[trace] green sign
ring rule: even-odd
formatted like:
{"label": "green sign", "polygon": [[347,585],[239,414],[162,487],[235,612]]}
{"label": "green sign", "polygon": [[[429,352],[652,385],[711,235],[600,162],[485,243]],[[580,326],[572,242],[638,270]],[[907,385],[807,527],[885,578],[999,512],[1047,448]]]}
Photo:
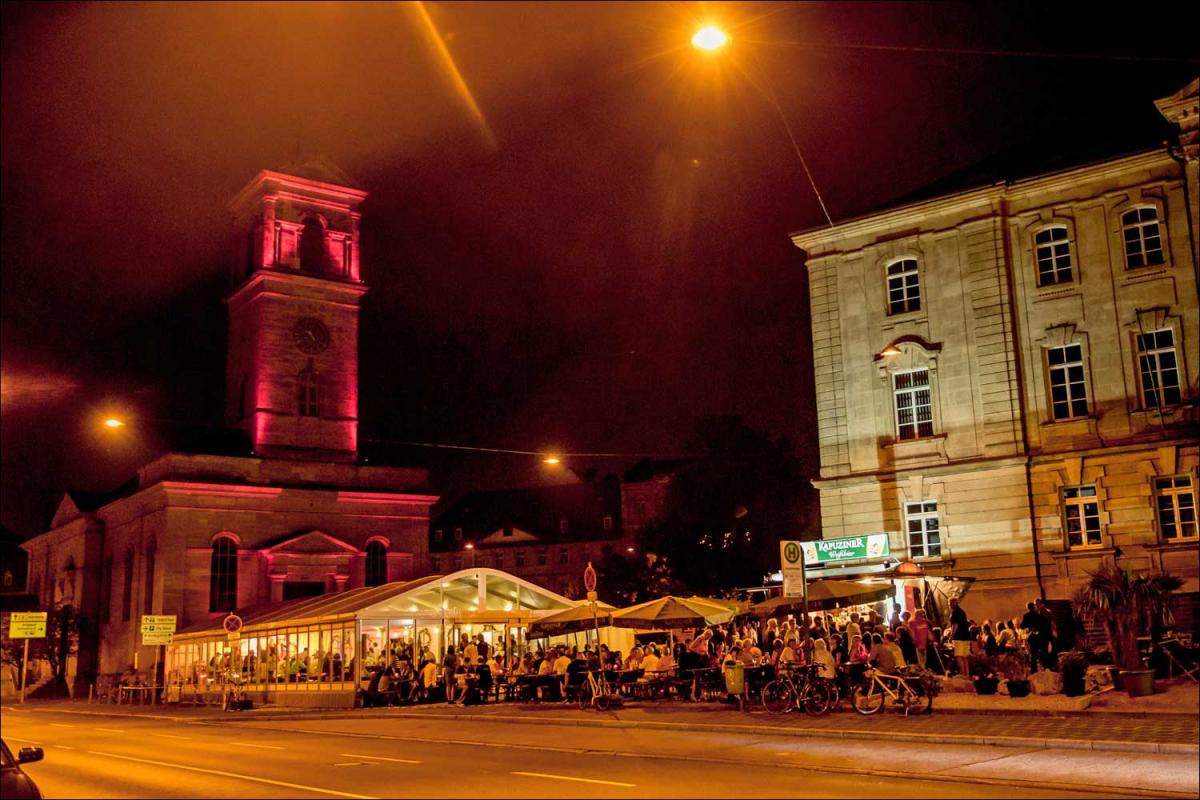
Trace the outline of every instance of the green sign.
{"label": "green sign", "polygon": [[9,639],[28,638],[42,638],[46,637],[47,612],[13,612],[10,617],[10,630]]}
{"label": "green sign", "polygon": [[803,542],[804,558],[806,564],[813,564],[882,557],[890,554],[889,535],[882,533]]}

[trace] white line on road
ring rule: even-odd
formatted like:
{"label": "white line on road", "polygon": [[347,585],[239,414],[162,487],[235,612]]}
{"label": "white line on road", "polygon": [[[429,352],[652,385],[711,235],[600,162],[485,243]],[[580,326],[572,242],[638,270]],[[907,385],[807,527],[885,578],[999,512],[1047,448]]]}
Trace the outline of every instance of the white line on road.
{"label": "white line on road", "polygon": [[122,729],[119,729],[100,727],[98,727],[94,730],[113,733],[123,733],[126,732]]}
{"label": "white line on road", "polygon": [[60,745],[55,745],[53,746],[59,749],[74,750],[75,748],[70,746]]}
{"label": "white line on road", "polygon": [[286,749],[285,747],[281,746],[268,745],[245,742],[232,741],[228,743],[236,746],[249,747],[265,749],[282,750]]}
{"label": "white line on road", "polygon": [[636,784],[594,779],[531,772],[515,771],[510,774],[523,776],[536,777],[579,782],[617,786],[626,787],[635,787]]}
{"label": "white line on road", "polygon": [[423,763],[422,761],[372,755],[340,753],[339,756],[353,758],[359,758],[410,764],[419,764]]}
{"label": "white line on road", "polygon": [[181,740],[192,740],[193,737],[180,736],[176,735],[156,733],[153,733],[149,735],[163,738],[167,738]]}
{"label": "white line on road", "polygon": [[7,740],[12,741],[35,745],[40,745],[41,743],[37,741],[25,739],[20,738],[11,736],[7,736]]}
{"label": "white line on road", "polygon": [[318,793],[350,798],[357,800],[376,800],[370,796],[350,793],[246,775],[219,770],[210,769],[175,763],[164,762],[96,751],[88,751],[88,753],[109,758],[113,758],[177,769],[216,775],[254,782],[268,784]]}
{"label": "white line on road", "polygon": [[76,726],[71,724],[57,723],[49,723],[50,726],[55,727],[67,727],[69,728]]}

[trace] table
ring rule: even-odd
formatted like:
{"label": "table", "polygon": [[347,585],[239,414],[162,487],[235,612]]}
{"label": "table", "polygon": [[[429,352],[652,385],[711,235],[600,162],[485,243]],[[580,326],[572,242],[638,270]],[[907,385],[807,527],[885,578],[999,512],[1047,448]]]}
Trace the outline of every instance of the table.
{"label": "table", "polygon": [[127,696],[131,705],[135,697],[139,698],[139,702],[148,704],[153,697],[153,693],[156,688],[155,686],[129,685],[122,684],[119,688],[119,696],[118,700],[119,704],[123,704]]}

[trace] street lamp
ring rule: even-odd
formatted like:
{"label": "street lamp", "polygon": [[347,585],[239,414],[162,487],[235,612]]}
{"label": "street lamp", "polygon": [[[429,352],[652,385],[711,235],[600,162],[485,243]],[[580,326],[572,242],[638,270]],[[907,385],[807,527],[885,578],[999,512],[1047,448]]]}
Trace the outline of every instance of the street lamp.
{"label": "street lamp", "polygon": [[117,429],[115,428],[125,427],[126,423],[116,418],[108,418],[104,420],[103,424],[107,427],[111,429]]}
{"label": "street lamp", "polygon": [[[768,101],[776,112],[783,126],[794,151],[811,186],[829,226],[834,227],[833,222],[785,114],[774,92],[766,81],[757,81],[748,73],[743,70],[743,73],[749,81]],[[692,37],[692,45],[698,49],[711,53],[721,49],[728,43],[729,37],[719,29],[710,25],[699,29]]]}

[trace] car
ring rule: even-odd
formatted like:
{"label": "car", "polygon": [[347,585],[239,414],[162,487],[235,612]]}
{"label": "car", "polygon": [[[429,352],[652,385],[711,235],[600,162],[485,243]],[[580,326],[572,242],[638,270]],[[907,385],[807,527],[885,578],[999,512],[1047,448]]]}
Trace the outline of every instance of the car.
{"label": "car", "polygon": [[0,740],[0,796],[7,800],[42,800],[42,795],[33,780],[22,770],[20,765],[40,761],[45,757],[42,747],[22,747],[15,758],[6,743]]}

